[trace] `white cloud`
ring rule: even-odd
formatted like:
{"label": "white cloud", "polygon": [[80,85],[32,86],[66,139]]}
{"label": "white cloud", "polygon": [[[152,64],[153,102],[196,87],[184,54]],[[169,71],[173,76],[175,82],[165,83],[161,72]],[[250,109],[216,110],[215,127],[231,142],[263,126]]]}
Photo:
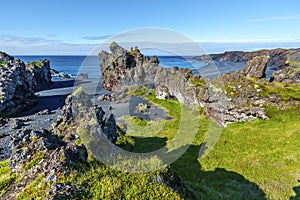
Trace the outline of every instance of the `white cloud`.
{"label": "white cloud", "polygon": [[88,40],[104,40],[109,38],[113,36],[114,35],[103,35],[101,36],[87,36],[83,37],[83,39]]}
{"label": "white cloud", "polygon": [[24,37],[12,35],[0,35],[0,51],[4,51],[12,55],[86,55],[96,46],[92,44],[74,44],[65,42],[61,40],[57,40],[40,37]]}
{"label": "white cloud", "polygon": [[266,17],[264,18],[251,19],[250,22],[263,22],[278,21],[290,20],[299,18],[300,16],[299,14],[295,15],[281,16]]}

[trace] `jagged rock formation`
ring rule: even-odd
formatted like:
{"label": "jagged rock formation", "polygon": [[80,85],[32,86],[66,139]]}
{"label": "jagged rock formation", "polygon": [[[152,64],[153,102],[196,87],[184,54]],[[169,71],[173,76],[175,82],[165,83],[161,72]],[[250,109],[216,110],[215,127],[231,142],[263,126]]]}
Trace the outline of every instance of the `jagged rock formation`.
{"label": "jagged rock formation", "polygon": [[[197,104],[196,95],[188,81],[188,77],[192,74],[190,70],[177,70],[176,68],[170,69],[165,69],[159,66],[159,59],[155,56],[151,59],[142,54],[137,47],[135,50],[128,51],[121,47],[115,43],[110,44],[111,55],[107,52],[103,51],[98,54],[101,60],[102,82],[103,88],[113,92],[117,100],[123,98],[129,86],[136,85],[145,85],[151,88],[167,88],[170,95],[177,98],[180,102],[188,104]],[[157,93],[161,93],[158,90]]]}
{"label": "jagged rock formation", "polygon": [[[212,54],[193,57],[196,59],[202,61],[226,61],[243,62],[247,62],[254,59],[254,57],[269,56],[269,59],[266,66],[273,68],[271,69],[275,70],[270,80],[280,82],[284,84],[299,83],[300,81],[300,73],[297,68],[300,68],[300,49],[287,49],[289,50],[281,49],[273,49],[271,50],[262,50],[251,52],[235,51],[227,52],[220,54]],[[261,70],[264,67],[260,67]],[[256,78],[261,78],[260,76]]]}
{"label": "jagged rock formation", "polygon": [[[11,135],[12,147],[12,154],[9,163],[9,167],[18,179],[2,197],[5,199],[15,199],[18,194],[32,182],[39,178],[41,180],[40,185],[48,185],[47,196],[51,199],[72,199],[78,197],[84,188],[82,185],[74,185],[70,183],[63,182],[64,175],[69,174],[70,166],[79,165],[87,165],[88,152],[86,146],[89,147],[90,142],[94,142],[94,138],[101,138],[101,135],[105,137],[111,142],[115,142],[117,138],[117,127],[113,115],[105,119],[103,110],[99,107],[94,107],[88,95],[80,88],[67,97],[66,104],[62,109],[62,113],[53,124],[52,130],[47,130],[35,131],[27,129],[19,131]],[[100,143],[95,144],[100,146]]]}
{"label": "jagged rock formation", "polygon": [[26,66],[26,71],[32,72],[31,73],[33,77],[33,83],[35,88],[33,89],[38,90],[43,89],[48,87],[50,86],[52,82],[51,80],[51,76],[50,61],[48,60],[41,60],[43,61],[31,62],[27,63]]}
{"label": "jagged rock formation", "polygon": [[35,103],[35,97],[34,92],[38,89],[49,86],[51,83],[51,79],[50,66],[49,61],[42,61],[38,62],[30,63],[26,65],[18,59],[16,60],[12,57],[0,51],[0,116],[4,117],[10,115],[15,114],[27,108]]}
{"label": "jagged rock formation", "polygon": [[[156,97],[166,99],[175,98],[180,102],[189,105],[199,105],[205,108],[207,116],[217,121],[220,125],[225,126],[230,123],[238,121],[250,121],[256,118],[261,118],[266,119],[267,117],[264,111],[264,104],[269,103],[269,99],[264,97],[266,88],[262,85],[269,85],[268,81],[264,79],[266,68],[269,62],[281,62],[282,57],[278,58],[279,54],[287,53],[283,50],[264,51],[245,54],[243,58],[243,62],[247,58],[254,55],[258,55],[247,62],[243,71],[230,74],[222,75],[212,80],[195,76],[187,69],[180,69],[176,67],[170,69],[166,69],[158,66],[159,61],[155,58],[151,59],[142,55],[138,49],[127,51],[115,43],[112,43],[110,47],[111,53],[103,51],[99,54],[101,60],[102,80],[102,84],[105,89],[113,92],[113,99],[119,100],[126,97],[130,88],[134,85],[143,85],[155,89]],[[273,101],[275,105],[280,107],[280,96],[273,95]],[[260,55],[266,51],[269,55]],[[228,59],[221,56],[217,59]],[[295,64],[294,60],[289,62]],[[254,81],[260,79],[258,83]],[[274,60],[275,58],[280,60]]]}
{"label": "jagged rock formation", "polygon": [[[82,145],[76,144],[74,134],[70,134],[62,138],[60,138],[56,135],[46,130],[37,131],[27,130],[23,130],[11,135],[12,141],[12,146],[13,150],[10,158],[9,165],[11,172],[13,172],[18,179],[5,194],[1,194],[3,199],[15,199],[18,194],[30,183],[40,178],[40,185],[44,185],[51,184],[52,186],[47,192],[49,195],[49,199],[54,199],[61,198],[68,199],[76,197],[76,195],[80,194],[80,186],[61,184],[59,188],[55,187],[57,185],[64,175],[68,173],[68,170],[71,164],[86,164],[87,154],[86,148]],[[70,193],[65,193],[66,189]],[[45,177],[45,179],[41,179],[41,177]]]}
{"label": "jagged rock formation", "polygon": [[268,56],[257,56],[248,61],[244,68],[244,75],[249,78],[264,78],[266,77],[266,73],[265,72],[267,67],[267,63],[268,63],[270,57]]}
{"label": "jagged rock formation", "polygon": [[1,59],[5,61],[0,67],[0,115],[3,116],[14,114],[22,110],[35,103],[34,97],[34,86],[33,79],[31,73],[26,70],[24,63],[19,60],[14,60],[10,57],[2,57]]}
{"label": "jagged rock formation", "polygon": [[64,135],[74,132],[81,133],[88,133],[93,130],[96,132],[106,136],[109,141],[115,142],[117,138],[117,126],[113,115],[111,114],[108,118],[104,118],[105,113],[101,107],[95,106],[92,103],[89,96],[84,92],[82,88],[79,88],[66,98],[66,105],[62,109],[62,113],[56,120],[53,124],[53,128],[52,131]]}
{"label": "jagged rock formation", "polygon": [[286,69],[279,70],[273,73],[271,78],[270,81],[272,82],[274,81],[279,82],[285,84],[289,84],[300,83],[300,68],[284,68]]}
{"label": "jagged rock formation", "polygon": [[202,61],[212,61],[210,60],[217,61],[226,61],[243,62],[247,62],[253,58],[257,56],[263,56],[261,55],[270,56],[270,60],[268,64],[271,66],[278,67],[279,70],[281,66],[282,67],[283,67],[289,57],[296,52],[300,52],[300,49],[291,50],[279,49],[273,49],[271,50],[262,50],[251,52],[235,51],[231,51],[219,54],[212,54],[199,56],[193,57],[196,59]]}

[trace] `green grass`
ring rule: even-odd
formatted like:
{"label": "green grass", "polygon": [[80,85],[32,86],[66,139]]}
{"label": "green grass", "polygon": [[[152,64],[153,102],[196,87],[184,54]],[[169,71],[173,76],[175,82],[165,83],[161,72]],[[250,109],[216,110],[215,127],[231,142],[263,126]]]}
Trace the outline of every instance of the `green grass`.
{"label": "green grass", "polygon": [[299,84],[283,85],[285,84],[276,83],[276,85],[274,86],[269,86],[261,85],[260,88],[262,88],[262,93],[260,93],[264,96],[268,96],[271,94],[275,94],[279,96],[283,101],[292,100],[300,100],[300,86]]}
{"label": "green grass", "polygon": [[32,159],[30,161],[25,167],[25,171],[26,170],[30,169],[39,163],[43,158],[44,153],[43,152],[40,152],[36,153]]}
{"label": "green grass", "polygon": [[[265,108],[270,119],[266,120],[259,119],[249,122],[231,124],[222,130],[221,135],[213,135],[218,129],[215,124],[206,119],[199,111],[184,107],[177,101],[156,99],[152,92],[141,89],[133,90],[136,94],[149,94],[146,98],[154,104],[167,110],[167,114],[173,118],[169,120],[160,120],[152,122],[148,122],[135,117],[126,117],[129,128],[126,135],[120,134],[117,144],[124,149],[134,152],[148,152],[163,148],[170,152],[176,152],[181,148],[188,147],[186,152],[166,169],[147,173],[127,173],[108,168],[99,162],[90,157],[86,166],[75,165],[70,168],[69,175],[62,177],[59,182],[71,182],[76,185],[84,185],[85,189],[78,199],[179,199],[189,194],[188,199],[282,199],[288,199],[295,195],[295,188],[299,188],[300,170],[300,152],[299,148],[300,134],[300,107],[292,107],[282,110],[269,106]],[[300,99],[299,94],[300,89],[298,85],[282,85],[277,83],[276,87],[266,86],[263,91],[267,95],[274,93],[285,99]],[[158,183],[152,181],[153,177],[166,176],[169,172],[176,173],[182,180],[188,191],[180,190],[178,194]],[[18,199],[27,199],[31,197],[45,197],[46,184],[36,184],[44,179],[40,176],[19,194]],[[16,179],[15,175],[9,173],[8,160],[0,163],[0,188],[1,194]],[[204,157],[199,157],[199,152],[205,140],[207,147],[213,149]],[[219,137],[215,145],[209,137]],[[80,129],[82,135],[87,134],[84,129]],[[194,122],[197,126],[194,131],[192,126]],[[32,160],[32,167],[37,162]],[[193,141],[187,141],[191,136]],[[176,141],[180,141],[179,145]]]}
{"label": "green grass", "polygon": [[99,162],[93,159],[89,160],[89,166],[75,166],[70,175],[66,177],[65,182],[71,181],[73,183],[84,185],[86,188],[82,194],[78,199],[180,199],[180,196],[174,192],[160,184],[152,181],[152,179],[158,175],[167,173],[167,170],[159,172],[158,171],[150,173],[140,173],[138,174],[122,172],[108,168]]}
{"label": "green grass", "polygon": [[4,66],[7,62],[1,59],[0,60],[0,66]]}
{"label": "green grass", "polygon": [[[234,123],[223,129],[219,139],[210,153],[205,157],[199,159],[199,152],[203,141],[207,134],[210,123],[204,116],[200,117],[199,125],[196,136],[187,151],[175,162],[171,166],[172,171],[179,175],[192,194],[198,199],[288,199],[292,196],[295,196],[294,188],[300,184],[296,181],[300,179],[300,152],[298,146],[300,138],[300,124],[299,126],[300,115],[299,108],[289,108],[282,111],[272,107],[267,107],[266,111],[270,119],[266,120],[258,119],[251,122],[243,123]],[[178,127],[181,115],[180,110],[180,105],[175,102],[155,99],[153,95],[149,95],[147,99],[158,105],[167,109],[170,117],[171,115],[174,119],[167,122],[168,124],[159,134],[146,139],[135,136],[144,134],[137,129],[133,129],[129,130],[129,136],[131,139],[131,150],[135,152],[142,152],[147,148],[147,152],[167,144],[174,136]],[[276,88],[266,87],[264,91],[266,95],[273,93],[278,95],[285,100],[294,99],[299,100],[299,85],[276,85]],[[155,148],[148,148],[154,144]]]}
{"label": "green grass", "polygon": [[140,127],[141,126],[147,126],[148,122],[146,120],[139,118],[141,117],[135,116],[125,116],[125,119],[129,125],[134,126]]}
{"label": "green grass", "polygon": [[37,199],[42,199],[46,197],[47,197],[46,192],[47,189],[49,189],[49,183],[47,186],[47,184],[44,177],[41,175],[34,180],[25,188],[17,195],[16,200],[23,200],[32,198]]}
{"label": "green grass", "polygon": [[7,190],[16,179],[16,175],[13,173],[11,173],[9,168],[8,165],[9,160],[5,160],[5,161],[0,162],[0,197],[1,197],[3,193]]}
{"label": "green grass", "polygon": [[299,58],[294,59],[292,58],[288,58],[285,63],[286,64],[290,65],[292,67],[296,67],[300,65]]}
{"label": "green grass", "polygon": [[205,171],[210,171],[222,168],[242,175],[248,180],[258,185],[263,191],[269,199],[287,199],[294,195],[293,187],[300,185],[297,181],[300,177],[300,153],[299,149],[300,131],[300,127],[299,123],[300,117],[299,108],[289,108],[281,112],[275,108],[268,107],[267,110],[268,116],[270,116],[270,120],[256,120],[252,122],[244,123],[237,123],[230,125],[224,129],[222,134],[217,144],[211,153],[206,157],[200,160],[200,164]]}

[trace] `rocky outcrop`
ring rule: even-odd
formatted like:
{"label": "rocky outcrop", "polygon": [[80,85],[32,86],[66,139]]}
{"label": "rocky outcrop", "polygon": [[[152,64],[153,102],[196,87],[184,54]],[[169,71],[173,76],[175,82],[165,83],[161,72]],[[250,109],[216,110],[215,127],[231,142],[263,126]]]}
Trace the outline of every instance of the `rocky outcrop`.
{"label": "rocky outcrop", "polygon": [[[204,61],[212,61],[210,60],[217,61],[224,61],[243,62],[247,62],[253,58],[257,56],[262,56],[262,55],[266,56],[270,56],[270,60],[268,64],[271,66],[280,67],[278,66],[283,66],[287,59],[288,53],[289,55],[289,50],[281,49],[274,49],[270,50],[262,50],[251,52],[235,51],[231,51],[219,54],[212,54],[199,56],[193,57],[197,60]],[[300,51],[300,49],[296,49],[295,51]]]}
{"label": "rocky outcrop", "polygon": [[[222,53],[223,54],[212,54],[193,57],[197,60],[204,61],[204,62],[215,61],[226,61],[243,62],[247,62],[254,58],[254,57],[261,56],[269,56],[269,60],[267,66],[269,71],[273,73],[274,72],[287,68],[299,68],[300,66],[300,49],[274,49],[270,50],[262,50],[251,52],[234,51]],[[279,74],[285,73],[285,70],[281,72],[276,73]],[[274,76],[273,79],[275,78]]]}
{"label": "rocky outcrop", "polygon": [[51,77],[50,61],[48,60],[43,60],[39,61],[26,63],[26,71],[30,72],[32,74],[33,80],[32,79],[35,91],[36,90],[40,90],[46,88],[50,86],[52,82]]}
{"label": "rocky outcrop", "polygon": [[[280,95],[272,95],[272,102],[270,102],[266,85],[272,87],[266,79],[261,79],[266,77],[266,68],[269,62],[272,62],[272,56],[284,54],[284,50],[263,51],[247,54],[247,59],[250,59],[247,63],[242,71],[231,74],[228,73],[217,77],[213,79],[203,78],[193,75],[190,70],[176,67],[167,69],[158,66],[159,62],[157,58],[150,59],[142,55],[138,49],[127,51],[115,43],[110,46],[111,53],[102,51],[99,55],[101,60],[102,82],[103,87],[113,92],[112,99],[120,100],[128,95],[133,88],[138,88],[141,86],[146,86],[155,89],[156,98],[167,99],[176,99],[180,102],[189,105],[198,105],[205,108],[206,115],[216,121],[221,125],[226,127],[227,123],[249,121],[258,118],[268,119],[263,107],[266,103],[281,107],[281,99]],[[259,55],[266,52],[270,55]],[[251,58],[249,57],[256,55],[256,57]],[[218,59],[226,59],[221,57]],[[243,53],[236,53],[239,55]],[[246,57],[242,59],[245,61]]]}
{"label": "rocky outcrop", "polygon": [[103,51],[98,54],[101,60],[102,82],[102,87],[109,91],[113,91],[114,86],[127,85],[140,84],[149,83],[153,83],[154,78],[158,69],[157,59],[152,60],[148,57],[146,57],[140,53],[140,51],[136,48],[135,50],[127,51],[115,43],[110,44],[111,55],[107,52]]}
{"label": "rocky outcrop", "polygon": [[34,88],[35,88],[32,75],[30,72],[26,71],[25,65],[22,61],[18,60],[9,60],[5,59],[6,61],[0,68],[0,116],[6,116],[18,113],[19,112],[34,104],[35,103],[34,94]]}
{"label": "rocky outcrop", "polygon": [[84,73],[81,73],[77,75],[76,79],[79,80],[84,80],[88,79],[88,74]]}
{"label": "rocky outcrop", "polygon": [[286,69],[279,70],[273,73],[272,76],[270,80],[272,82],[274,81],[279,82],[285,84],[291,84],[300,83],[300,68],[284,68]]}
{"label": "rocky outcrop", "polygon": [[0,51],[0,116],[4,117],[15,114],[31,106],[36,102],[34,93],[35,91],[44,87],[48,87],[51,83],[51,79],[50,66],[49,61],[45,61],[47,60],[31,63],[26,65],[18,59],[16,60],[12,57]]}
{"label": "rocky outcrop", "polygon": [[62,109],[62,113],[56,120],[53,124],[52,131],[64,135],[74,132],[81,133],[89,133],[94,131],[106,137],[109,141],[114,142],[117,140],[117,126],[113,115],[111,114],[108,118],[104,118],[105,114],[101,107],[95,106],[92,103],[89,96],[84,92],[82,88],[79,88],[66,98],[66,105]]}
{"label": "rocky outcrop", "polygon": [[[191,75],[191,70],[183,69],[179,70],[175,68],[169,69],[163,68],[159,66],[159,59],[155,56],[151,59],[140,52],[138,48],[132,49],[129,52],[115,43],[110,44],[111,54],[107,52],[103,51],[99,54],[101,61],[102,83],[103,88],[113,92],[115,97],[117,100],[123,98],[128,88],[134,85],[140,86],[145,85],[151,88],[167,88],[169,95],[178,99],[181,103],[192,104],[198,104],[196,94],[193,90],[187,78]],[[156,92],[160,94],[160,91]]]}
{"label": "rocky outcrop", "polygon": [[102,144],[98,139],[106,138],[111,142],[115,142],[117,138],[117,127],[113,114],[106,118],[104,117],[105,113],[100,107],[94,107],[88,95],[80,88],[67,97],[66,104],[62,109],[62,113],[54,122],[51,130],[45,130],[35,131],[28,129],[17,131],[11,135],[11,144],[12,152],[9,162],[9,167],[11,171],[18,178],[1,197],[5,199],[15,199],[18,194],[36,180],[39,180],[40,186],[47,186],[46,194],[48,199],[76,199],[82,192],[85,189],[83,185],[74,185],[70,182],[65,182],[64,179],[72,170],[74,166],[83,166],[88,167],[87,159],[90,148],[91,142],[98,146]]}
{"label": "rocky outcrop", "polygon": [[[1,196],[4,199],[15,199],[18,194],[32,182],[40,179],[39,185],[52,185],[47,193],[48,193],[49,199],[54,199],[61,198],[70,199],[76,197],[76,195],[80,194],[81,186],[70,185],[62,183],[61,185],[59,182],[68,172],[71,165],[77,164],[86,165],[87,151],[85,147],[76,143],[74,134],[70,134],[64,137],[61,137],[46,130],[37,131],[27,130],[29,129],[19,131],[11,135],[12,147],[13,151],[9,161],[9,167],[11,171],[18,178],[6,193]],[[75,188],[76,192],[70,192]],[[70,191],[69,193],[65,193],[62,191]],[[55,187],[58,183],[59,188]]]}
{"label": "rocky outcrop", "polygon": [[265,73],[269,59],[269,56],[257,56],[251,59],[251,60],[247,62],[244,68],[244,75],[249,78],[264,78],[266,77],[266,73]]}

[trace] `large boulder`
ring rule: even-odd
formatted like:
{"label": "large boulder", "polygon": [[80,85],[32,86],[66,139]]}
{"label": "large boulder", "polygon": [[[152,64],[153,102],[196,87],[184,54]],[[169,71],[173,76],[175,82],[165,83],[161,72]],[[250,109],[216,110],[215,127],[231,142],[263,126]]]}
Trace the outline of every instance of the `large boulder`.
{"label": "large boulder", "polygon": [[22,61],[18,60],[7,60],[4,64],[0,66],[0,116],[4,117],[10,115],[15,114],[27,108],[35,103],[34,86],[32,74],[26,70],[25,65]]}
{"label": "large boulder", "polygon": [[161,97],[163,96],[159,90],[161,87],[168,91],[169,95],[177,99],[182,103],[191,104],[198,104],[196,93],[187,78],[191,75],[191,71],[187,69],[181,69],[179,70],[174,68],[170,69],[163,68],[159,66],[159,60],[155,55],[151,58],[143,55],[137,47],[128,51],[117,44],[113,42],[110,46],[111,53],[103,51],[99,53],[100,61],[101,59],[102,83],[103,88],[113,92],[115,100],[121,100],[130,86],[136,85],[140,86],[145,85],[151,88],[157,88],[157,95]]}
{"label": "large boulder", "polygon": [[50,61],[48,60],[42,60],[40,61],[30,62],[26,64],[26,71],[28,71],[32,74],[34,87],[35,90],[39,90],[44,89],[50,86],[52,82],[51,77]]}
{"label": "large boulder", "polygon": [[0,52],[0,116],[4,117],[7,116],[16,114],[24,110],[33,105],[36,101],[34,93],[37,90],[46,87],[48,87],[51,83],[50,63],[47,60],[25,64],[19,59],[15,60],[12,56],[7,55],[6,53]]}
{"label": "large boulder", "polygon": [[264,78],[266,77],[266,73],[265,73],[269,59],[271,57],[267,56],[257,56],[251,59],[251,60],[247,62],[244,68],[244,75],[249,78]]}
{"label": "large boulder", "polygon": [[112,113],[109,117],[105,118],[105,113],[101,107],[95,106],[92,103],[89,96],[84,92],[82,88],[79,88],[67,97],[65,101],[65,105],[62,109],[62,114],[58,116],[52,126],[52,131],[59,133],[62,135],[66,135],[73,132],[77,132],[81,137],[90,137],[87,135],[80,135],[80,133],[85,133],[96,132],[104,136],[111,142],[115,142],[117,139],[117,127],[116,122]]}

